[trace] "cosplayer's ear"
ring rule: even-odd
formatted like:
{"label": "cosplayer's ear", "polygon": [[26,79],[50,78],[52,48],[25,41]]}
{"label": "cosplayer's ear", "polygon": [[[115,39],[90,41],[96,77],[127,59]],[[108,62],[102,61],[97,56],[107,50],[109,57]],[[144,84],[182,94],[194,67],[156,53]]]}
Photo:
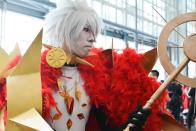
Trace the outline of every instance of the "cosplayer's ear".
{"label": "cosplayer's ear", "polygon": [[157,48],[153,48],[153,49],[148,51],[144,53],[144,55],[141,60],[141,64],[143,67],[147,72],[148,73],[151,71],[156,62],[158,57],[157,52]]}

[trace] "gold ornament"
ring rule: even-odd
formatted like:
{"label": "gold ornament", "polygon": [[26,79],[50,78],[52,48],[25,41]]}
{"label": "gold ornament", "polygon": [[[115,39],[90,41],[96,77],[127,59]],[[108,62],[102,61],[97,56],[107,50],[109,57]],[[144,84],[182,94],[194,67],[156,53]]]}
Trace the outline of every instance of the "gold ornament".
{"label": "gold ornament", "polygon": [[74,102],[74,98],[70,95],[69,95],[68,91],[64,90],[66,91],[59,91],[59,95],[62,97],[64,97],[64,101],[66,105],[66,109],[69,114],[71,115],[73,111]]}
{"label": "gold ornament", "polygon": [[69,131],[70,129],[71,128],[73,123],[71,119],[68,119],[67,123],[66,124]]}
{"label": "gold ornament", "polygon": [[65,90],[64,103],[65,101],[67,112],[70,114],[72,114],[73,110],[74,102],[74,98],[73,97],[69,95],[68,91]]}
{"label": "gold ornament", "polygon": [[83,113],[79,113],[77,116],[80,120],[84,119],[85,117]]}
{"label": "gold ornament", "polygon": [[67,56],[63,49],[61,48],[54,48],[48,51],[46,56],[46,60],[49,65],[54,68],[59,68],[63,66],[67,60]]}
{"label": "gold ornament", "polygon": [[79,82],[76,82],[76,86],[75,95],[77,100],[80,101],[82,93],[81,92],[80,87],[78,83]]}
{"label": "gold ornament", "polygon": [[62,48],[51,48],[47,53],[46,57],[46,61],[48,64],[50,66],[54,68],[58,68],[62,67],[65,63],[68,64],[76,64],[76,63],[88,65],[92,67],[93,67],[95,66],[85,60],[76,56],[73,55],[65,52]]}
{"label": "gold ornament", "polygon": [[88,104],[84,103],[83,102],[82,107],[86,107],[87,105]]}
{"label": "gold ornament", "polygon": [[61,112],[60,114],[56,114],[53,116],[53,120],[59,120],[62,116]]}
{"label": "gold ornament", "polygon": [[59,90],[62,86],[62,82],[60,78],[58,78],[57,81],[58,88]]}
{"label": "gold ornament", "polygon": [[62,97],[66,97],[66,95],[64,91],[59,91],[59,95]]}

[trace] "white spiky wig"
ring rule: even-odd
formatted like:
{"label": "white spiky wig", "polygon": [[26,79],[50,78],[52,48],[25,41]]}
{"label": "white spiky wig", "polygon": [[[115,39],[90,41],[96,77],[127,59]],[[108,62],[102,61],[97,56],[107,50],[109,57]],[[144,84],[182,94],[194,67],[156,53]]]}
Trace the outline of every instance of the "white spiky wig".
{"label": "white spiky wig", "polygon": [[80,33],[87,24],[90,28],[95,37],[97,36],[101,29],[101,24],[102,22],[100,18],[94,10],[88,6],[85,0],[62,0],[57,4],[57,8],[52,11],[46,16],[44,29],[44,33],[43,42],[52,46],[57,47],[63,47],[63,44],[66,44],[67,47],[70,48],[70,44],[73,44],[79,37]]}

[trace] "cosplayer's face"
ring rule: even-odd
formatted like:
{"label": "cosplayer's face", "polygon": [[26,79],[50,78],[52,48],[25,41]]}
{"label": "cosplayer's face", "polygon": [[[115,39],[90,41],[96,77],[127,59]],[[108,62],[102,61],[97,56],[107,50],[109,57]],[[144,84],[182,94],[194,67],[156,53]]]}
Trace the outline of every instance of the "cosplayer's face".
{"label": "cosplayer's face", "polygon": [[71,44],[71,50],[73,54],[79,56],[79,57],[83,57],[87,56],[91,49],[93,45],[93,43],[95,40],[94,36],[89,26],[85,26],[81,32],[78,39],[77,38],[76,44],[75,42],[72,46]]}

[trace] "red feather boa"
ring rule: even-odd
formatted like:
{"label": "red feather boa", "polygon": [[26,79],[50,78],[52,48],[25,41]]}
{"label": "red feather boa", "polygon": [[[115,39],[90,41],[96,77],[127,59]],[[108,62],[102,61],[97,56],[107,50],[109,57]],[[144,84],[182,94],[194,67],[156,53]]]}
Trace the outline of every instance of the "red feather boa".
{"label": "red feather boa", "polygon": [[43,106],[42,116],[45,118],[51,118],[50,113],[50,107],[53,106],[54,106],[59,114],[61,114],[61,113],[58,109],[55,101],[52,94],[54,90],[55,91],[58,90],[57,77],[58,79],[61,75],[62,74],[60,68],[52,68],[48,65],[46,61],[46,57],[47,51],[44,51],[41,56],[41,73],[42,89]]}
{"label": "red feather boa", "polygon": [[[96,66],[92,68],[86,65],[79,65],[78,68],[82,77],[85,82],[85,88],[87,92],[91,99],[91,103],[102,109],[106,112],[109,117],[110,124],[113,125],[115,124],[120,125],[124,123],[127,119],[129,114],[140,104],[144,105],[145,103],[159,86],[155,79],[148,77],[146,71],[140,66],[142,55],[138,55],[135,51],[130,49],[125,49],[122,54],[114,54],[114,67],[110,68],[108,60],[101,52],[100,49],[96,51],[98,55],[94,56],[90,56],[85,59]],[[52,95],[53,91],[58,90],[57,79],[61,74],[60,68],[55,69],[48,66],[45,59],[47,51],[42,53],[41,60],[41,77],[42,83],[43,105],[43,117],[50,117],[50,107],[52,106],[56,107],[57,112],[61,113],[58,109],[56,104]],[[159,131],[161,122],[159,118],[156,114],[160,111],[160,107],[162,107],[166,100],[166,95],[164,94],[156,102],[152,107],[152,113],[147,122],[145,126],[145,131]],[[1,93],[6,91],[1,91],[0,107],[5,104],[5,98]]]}
{"label": "red feather boa", "polygon": [[[91,103],[102,109],[108,114],[110,123],[112,125],[120,125],[124,123],[127,119],[129,114],[140,104],[144,105],[145,103],[159,86],[160,84],[156,82],[156,80],[148,77],[146,72],[141,66],[141,59],[144,55],[138,55],[135,51],[130,49],[125,49],[122,54],[114,54],[114,68],[109,68],[110,64],[106,56],[102,54],[100,50],[96,51],[98,55],[94,56],[90,56],[86,58],[86,60],[96,66],[92,68],[86,65],[79,65],[78,68],[82,77],[85,82],[84,86],[87,93],[91,99]],[[49,110],[50,106],[56,106],[54,99],[52,97],[52,93],[51,88],[57,90],[57,83],[56,79],[61,75],[60,69],[56,69],[49,67],[46,63],[45,59],[46,51],[42,55],[42,83],[45,103],[44,108],[43,116],[49,116]],[[160,111],[160,107],[163,107],[166,98],[164,94],[152,107],[152,113],[147,122],[145,127],[145,131],[159,131],[160,129],[161,122],[159,118],[156,114]]]}
{"label": "red feather boa", "polygon": [[[138,54],[133,50],[129,49],[125,49],[122,54],[114,54],[114,65],[113,69],[108,68],[109,63],[105,56],[101,52],[96,56],[92,56],[85,59],[96,66],[94,68],[90,68],[84,65],[80,65],[79,68],[81,75],[85,82],[84,86],[87,92],[91,99],[92,104],[94,104],[98,107],[103,108],[109,117],[110,124],[115,125],[120,125],[126,122],[130,113],[135,110],[138,105],[140,104],[144,105],[147,100],[148,100],[155,90],[159,87],[160,83],[157,83],[155,79],[149,78],[145,70],[141,66],[140,61],[143,56]],[[160,111],[160,107],[163,107],[166,100],[166,93],[152,106],[152,113],[147,122],[145,127],[145,131],[160,131],[161,121],[156,114]]]}

